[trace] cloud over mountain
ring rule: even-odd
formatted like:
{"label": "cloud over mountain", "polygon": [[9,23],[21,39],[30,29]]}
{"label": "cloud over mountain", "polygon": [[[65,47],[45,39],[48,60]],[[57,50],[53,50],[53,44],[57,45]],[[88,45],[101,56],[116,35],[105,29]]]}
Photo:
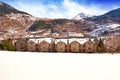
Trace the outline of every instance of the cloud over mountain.
{"label": "cloud over mountain", "polygon": [[50,3],[43,4],[42,2],[34,3],[19,1],[12,2],[11,5],[12,5],[18,9],[29,13],[36,16],[40,17],[55,18],[70,18],[75,17],[73,16],[79,13],[82,12],[92,15],[97,15],[102,14],[106,12],[107,12],[107,10],[101,9],[99,5],[95,5],[91,4],[89,6],[87,5],[81,4],[75,1],[71,0],[65,0],[61,1],[61,3],[56,2]]}

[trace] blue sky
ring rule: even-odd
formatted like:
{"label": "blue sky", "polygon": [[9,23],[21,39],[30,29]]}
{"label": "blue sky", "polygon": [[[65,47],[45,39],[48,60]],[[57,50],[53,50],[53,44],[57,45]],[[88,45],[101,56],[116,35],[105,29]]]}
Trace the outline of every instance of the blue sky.
{"label": "blue sky", "polygon": [[81,12],[83,12],[87,14],[94,15],[100,15],[105,13],[113,9],[119,8],[120,6],[120,0],[1,0],[1,1],[9,4],[16,8],[16,9],[27,12],[35,16],[41,17],[43,18],[47,17],[45,18],[72,18],[76,15]]}

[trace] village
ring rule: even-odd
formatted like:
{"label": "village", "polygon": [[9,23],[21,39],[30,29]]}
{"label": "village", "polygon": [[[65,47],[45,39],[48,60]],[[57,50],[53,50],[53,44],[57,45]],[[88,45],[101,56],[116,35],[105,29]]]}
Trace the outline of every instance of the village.
{"label": "village", "polygon": [[[21,51],[38,52],[64,52],[81,53],[95,53],[99,52],[97,53],[111,52],[115,53],[120,51],[119,49],[120,45],[120,37],[118,36],[109,35],[104,38],[100,38],[88,36],[70,36],[55,37],[51,36],[53,37],[48,36],[44,37],[38,36],[27,37],[23,37],[19,38],[21,37],[14,39],[15,38],[11,39],[10,40],[12,41],[13,45],[15,48],[14,50],[17,51]],[[1,42],[2,44],[2,41]]]}
{"label": "village", "polygon": [[89,38],[89,37],[84,38],[78,37],[71,37],[55,38],[51,38],[47,37],[49,38],[45,37],[47,38],[41,37],[37,37],[35,38],[30,38],[26,40],[26,39],[21,38],[19,39],[15,42],[17,52],[18,51],[24,51],[28,50],[26,51],[39,52],[78,52],[76,53],[81,52],[89,52],[93,53],[91,52],[96,52],[96,46],[97,40],[93,37]]}

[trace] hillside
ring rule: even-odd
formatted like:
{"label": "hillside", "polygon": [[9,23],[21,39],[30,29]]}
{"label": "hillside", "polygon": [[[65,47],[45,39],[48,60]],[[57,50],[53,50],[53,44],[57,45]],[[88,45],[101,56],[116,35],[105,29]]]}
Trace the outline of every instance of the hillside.
{"label": "hillside", "polygon": [[[85,23],[86,21],[90,23],[90,25],[89,26],[85,26],[85,27],[80,29],[84,30],[88,35],[95,36],[105,36],[109,34],[111,34],[120,35],[120,8],[116,9],[115,9],[108,12],[104,14],[99,16],[89,17],[84,18]],[[81,25],[82,24],[78,25],[81,26]]]}
{"label": "hillside", "polygon": [[18,14],[24,14],[31,15],[22,11],[20,11],[9,5],[3,2],[0,2],[0,15],[11,14],[11,13]]}
{"label": "hillside", "polygon": [[94,18],[93,17],[93,21],[99,21],[112,22],[116,22],[120,23],[120,8],[110,11],[109,12],[102,15],[98,16]]}
{"label": "hillside", "polygon": [[96,16],[92,16],[87,14],[81,13],[74,17],[74,19],[55,19],[41,18],[35,17],[26,12],[20,11],[9,5],[5,3],[1,2],[0,3],[0,38],[8,38],[15,37],[15,38],[28,36],[28,37],[37,35],[38,36],[58,36],[56,37],[63,36],[98,36],[102,37],[107,35],[110,34],[120,35],[120,8],[110,11],[102,15]]}
{"label": "hillside", "polygon": [[[45,34],[47,33],[45,32],[44,33],[43,32],[44,31],[49,30],[48,31],[50,32],[48,33],[49,35],[52,34],[56,36],[67,36],[69,33],[69,37],[71,34],[71,36],[75,34],[79,36],[81,35],[79,34],[84,35],[84,31],[83,31],[77,26],[73,20],[65,19],[52,19],[50,20],[45,21],[43,20],[36,21],[30,26],[32,27],[29,27],[28,31],[33,31],[31,32],[39,31],[41,34],[43,34],[41,33]],[[41,30],[43,30],[42,32],[41,32]]]}
{"label": "hillside", "polygon": [[37,18],[27,13],[20,11],[5,3],[1,2],[0,3],[0,37],[3,37],[4,35],[4,38],[14,37],[18,37],[23,36],[26,30],[26,28],[28,28]]}
{"label": "hillside", "polygon": [[[120,35],[120,8],[113,10],[106,13],[102,15],[98,16],[92,16],[82,13],[81,13],[76,16],[71,20],[67,19],[56,19],[45,21],[41,21],[41,20],[34,23],[33,24],[29,29],[30,31],[34,31],[38,30],[39,31],[41,29],[52,29],[51,33],[52,32],[61,34],[61,33],[65,33],[64,34],[71,32],[77,32],[75,33],[80,32],[78,33],[85,32],[83,33],[91,36],[95,36],[102,37],[109,35],[107,34],[111,34]],[[68,25],[69,23],[69,27],[67,27]],[[63,27],[65,26],[68,28]]]}

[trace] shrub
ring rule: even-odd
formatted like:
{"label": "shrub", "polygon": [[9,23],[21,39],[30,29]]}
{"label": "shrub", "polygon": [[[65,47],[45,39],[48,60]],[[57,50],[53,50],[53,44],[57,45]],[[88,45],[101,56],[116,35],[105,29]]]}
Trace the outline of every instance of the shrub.
{"label": "shrub", "polygon": [[3,50],[14,51],[15,50],[15,46],[11,40],[3,40],[0,44],[0,49]]}

